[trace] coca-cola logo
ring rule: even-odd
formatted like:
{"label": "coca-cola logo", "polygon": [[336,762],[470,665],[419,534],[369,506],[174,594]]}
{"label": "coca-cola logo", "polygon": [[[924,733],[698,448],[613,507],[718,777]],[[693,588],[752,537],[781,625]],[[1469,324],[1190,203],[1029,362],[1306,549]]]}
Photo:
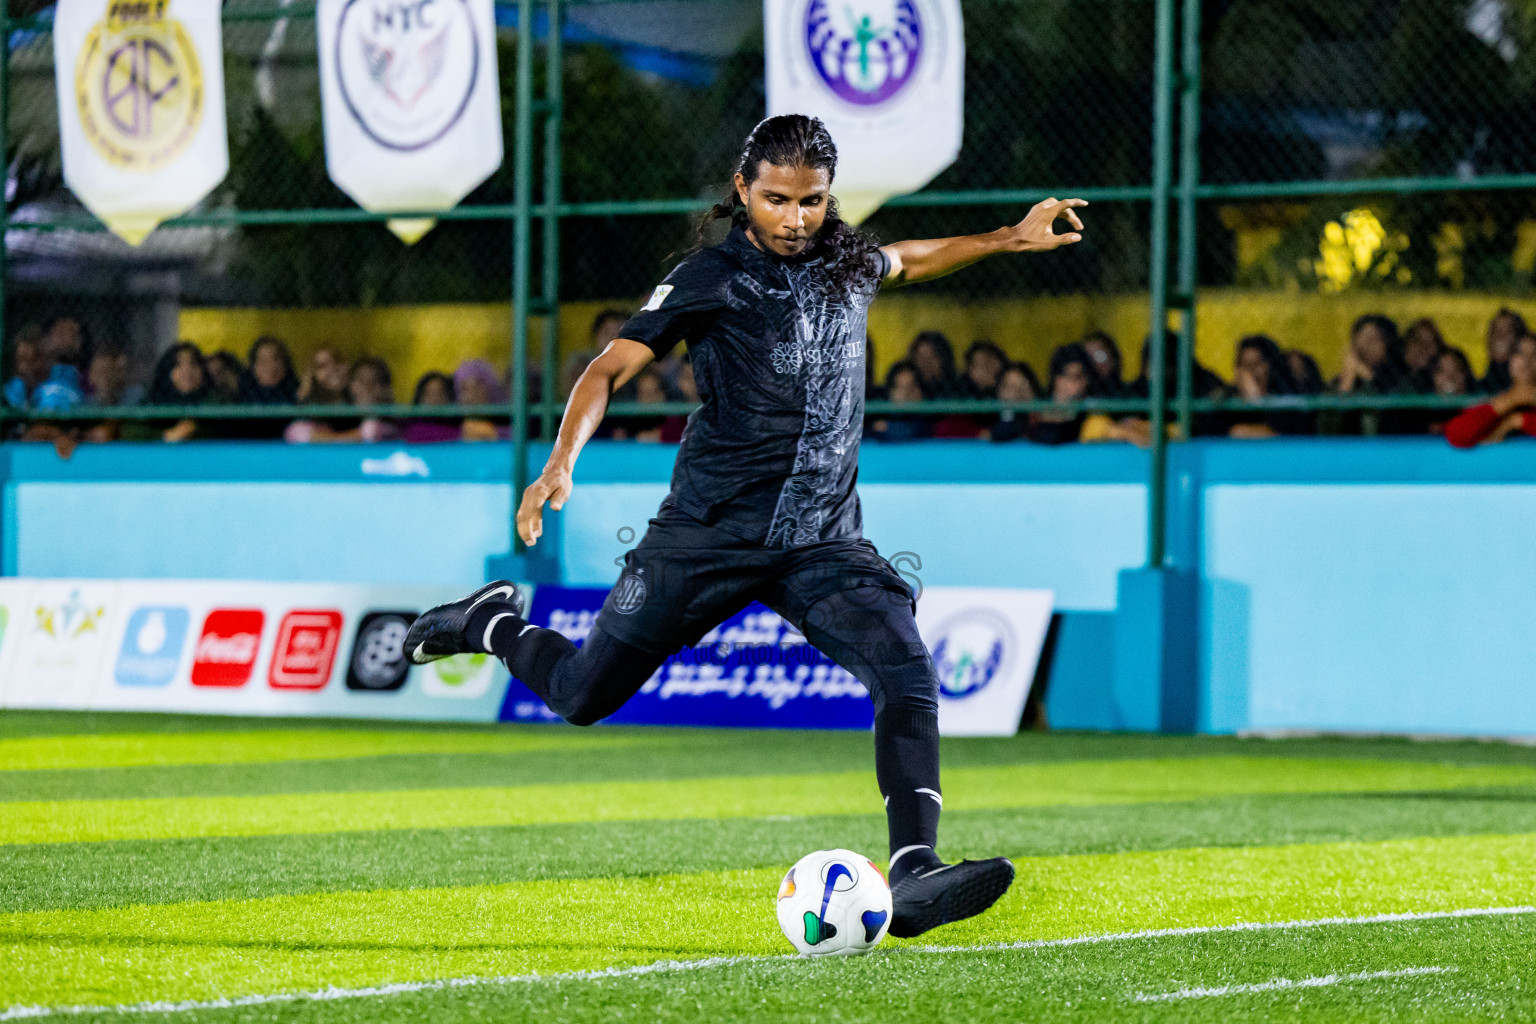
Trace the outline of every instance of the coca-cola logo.
{"label": "coca-cola logo", "polygon": [[253,664],[260,636],[250,633],[241,633],[234,636],[226,637],[211,635],[205,635],[198,644],[196,656],[199,660],[221,664]]}
{"label": "coca-cola logo", "polygon": [[208,614],[194,652],[190,681],[196,686],[237,687],[245,685],[251,678],[257,657],[264,626],[264,613],[259,609],[215,609]]}
{"label": "coca-cola logo", "polygon": [[329,681],[341,633],[342,617],[338,611],[291,611],[284,616],[279,627],[268,680],[273,688],[319,690]]}

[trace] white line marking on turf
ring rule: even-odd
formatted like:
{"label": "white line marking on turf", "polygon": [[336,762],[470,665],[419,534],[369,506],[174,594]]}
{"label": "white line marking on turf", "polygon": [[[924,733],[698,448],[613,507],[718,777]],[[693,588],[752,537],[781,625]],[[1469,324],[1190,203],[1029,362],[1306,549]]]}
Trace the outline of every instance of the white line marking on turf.
{"label": "white line marking on turf", "polygon": [[1341,975],[1335,974],[1298,979],[1275,979],[1265,983],[1191,988],[1169,993],[1153,994],[1135,994],[1135,1002],[1159,1002],[1277,991],[1292,989],[1324,987],[1347,983],[1384,979],[1450,973],[1455,972],[1458,968],[1437,966],[1389,970]]}
{"label": "white line marking on turf", "polygon": [[1335,917],[1307,920],[1275,922],[1250,922],[1219,926],[1199,926],[1101,934],[1064,939],[1034,940],[971,946],[926,946],[906,947],[907,951],[931,953],[947,953],[1016,950],[1068,946],[1130,940],[1234,932],[1304,929],[1340,925],[1355,925],[1445,919],[1536,914],[1536,906],[1516,906],[1512,907],[1472,908],[1438,912],[1412,912],[1354,917]]}
{"label": "white line marking on turf", "polygon": [[[636,977],[750,963],[772,962],[799,959],[795,954],[714,957],[695,960],[666,960],[644,965],[559,973],[482,977],[475,976],[349,988],[330,987],[310,992],[262,994],[212,1000],[160,1001],[116,1005],[14,1006],[0,1012],[0,1022],[68,1015],[169,1013],[298,1002],[315,1002],[439,991],[457,988]],[[1334,926],[1536,914],[1536,906],[1470,908],[1439,912],[1415,912],[1279,922],[1256,922],[1101,934],[1068,938],[963,946],[902,946],[901,952],[924,953],[957,953],[1050,948],[1110,942],[1219,933],[1298,929]]]}

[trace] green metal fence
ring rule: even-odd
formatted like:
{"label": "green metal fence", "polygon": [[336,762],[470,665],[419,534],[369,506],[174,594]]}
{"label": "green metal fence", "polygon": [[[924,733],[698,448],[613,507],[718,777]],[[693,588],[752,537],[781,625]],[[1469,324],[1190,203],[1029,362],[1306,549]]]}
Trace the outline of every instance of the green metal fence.
{"label": "green metal fence", "polygon": [[[1052,256],[995,260],[911,293],[957,307],[1041,296],[1140,296],[1130,342],[1147,336],[1147,397],[1070,403],[927,402],[924,411],[941,412],[1100,410],[1176,420],[1188,438],[1200,414],[1246,410],[1365,411],[1449,408],[1465,401],[1428,395],[1200,396],[1194,371],[1203,322],[1278,333],[1277,312],[1306,299],[1352,308],[1370,300],[1405,317],[1428,295],[1529,295],[1536,249],[1536,86],[1536,13],[1527,0],[1396,0],[1344,5],[1320,0],[967,0],[966,144],[958,163],[922,192],[894,199],[866,225],[884,240],[993,229],[1048,195],[1089,198],[1087,240]],[[729,175],[736,145],[763,112],[761,13],[755,1],[521,0],[498,4],[506,163],[416,247],[403,247],[326,180],[321,142],[312,4],[243,0],[224,3],[231,176],[199,209],[162,227],[168,272],[146,257],[130,264],[60,187],[48,10],[13,0],[0,25],[9,43],[0,75],[1,128],[9,171],[1,332],[76,302],[101,310],[102,321],[143,325],[161,304],[363,307],[393,300],[508,303],[512,401],[461,411],[511,418],[513,487],[525,485],[528,434],[551,437],[562,408],[551,394],[560,369],[554,343],[530,365],[532,337],[557,338],[562,305],[596,299],[623,302],[649,289]],[[1164,563],[1165,436],[1151,431],[1148,562]],[[209,410],[143,406],[55,415],[59,420],[168,419]],[[343,415],[336,408],[222,408],[220,418]],[[1165,376],[1160,330],[1175,313],[1178,373]],[[140,300],[133,289],[157,273],[177,279],[157,300]],[[692,49],[650,43],[636,26],[650,20]],[[660,415],[687,407],[619,405],[613,416]],[[384,406],[345,412],[408,415],[408,406]],[[0,417],[44,421],[44,414],[0,411]],[[527,399],[535,375],[546,399]],[[871,401],[873,415],[899,408]]]}

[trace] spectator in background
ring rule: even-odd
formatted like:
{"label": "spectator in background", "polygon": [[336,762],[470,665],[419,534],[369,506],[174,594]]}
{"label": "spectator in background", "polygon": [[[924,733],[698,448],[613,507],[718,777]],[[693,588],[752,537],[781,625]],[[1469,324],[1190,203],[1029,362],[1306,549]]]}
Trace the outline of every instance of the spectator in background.
{"label": "spectator in background", "polygon": [[297,404],[299,385],[289,349],[283,341],[273,336],[261,336],[253,343],[248,354],[248,364],[242,373],[240,384],[240,401],[245,404],[260,405],[288,405]]}
{"label": "spectator in background", "polygon": [[[327,421],[298,420],[288,425],[283,435],[290,443],[361,441],[371,443],[397,438],[399,431],[393,421],[377,416],[366,416]],[[392,375],[387,364],[379,357],[369,356],[358,360],[350,370],[346,392],[346,404],[361,407],[394,404]]]}
{"label": "spectator in background", "polygon": [[[657,442],[661,440],[665,417],[656,416],[626,418],[617,421],[611,436],[615,439],[630,439],[648,442]],[[641,404],[663,404],[668,400],[663,379],[653,364],[645,367],[633,378],[635,396],[634,402]]]}
{"label": "spectator in background", "polygon": [[1297,389],[1296,393],[1303,395],[1317,395],[1323,393],[1325,385],[1321,372],[1316,361],[1310,354],[1298,349],[1290,349],[1285,353],[1292,380]]}
{"label": "spectator in background", "polygon": [[[239,401],[241,405],[275,406],[296,404],[299,384],[289,350],[284,342],[274,336],[261,336],[253,343],[249,351],[246,368],[242,371],[239,387]],[[242,423],[238,432],[247,438],[270,439],[284,436],[285,424],[279,419],[251,419]]]}
{"label": "spectator in background", "polygon": [[301,379],[297,394],[297,401],[301,404],[316,405],[338,405],[347,403],[346,391],[350,371],[347,363],[332,346],[326,345],[316,350],[311,357],[310,366]]}
{"label": "spectator in background", "polygon": [[[347,396],[351,404],[360,407],[393,405],[395,401],[392,374],[386,362],[377,356],[365,356],[354,363],[348,379]],[[361,420],[357,428],[358,439],[367,442],[385,440],[398,435],[398,428],[389,420],[376,416],[368,416]]]}
{"label": "spectator in background", "polygon": [[[1023,362],[1013,362],[1006,365],[999,376],[996,399],[1006,402],[1025,402],[1037,400],[1041,393],[1040,384],[1032,369]],[[1002,410],[986,430],[986,436],[995,441],[1009,441],[1028,436],[1029,414],[1012,410]]]}
{"label": "spectator in background", "polygon": [[141,402],[146,390],[131,385],[129,380],[130,366],[128,355],[123,349],[114,345],[101,345],[92,355],[87,368],[87,404],[99,407],[135,405]]}
{"label": "spectator in background", "polygon": [[[1290,372],[1289,362],[1275,341],[1266,335],[1250,335],[1240,340],[1236,354],[1232,389],[1243,401],[1258,402],[1271,397],[1297,394],[1297,389]],[[1312,416],[1296,410],[1253,410],[1232,413],[1228,418],[1228,437],[1240,439],[1261,439],[1284,435],[1304,435],[1316,432]]]}
{"label": "spectator in background", "polygon": [[57,363],[52,357],[47,335],[33,324],[19,331],[13,342],[14,375],[4,387],[4,401],[13,408],[46,411],[59,411],[73,408],[81,403],[82,397],[78,370],[67,364]]}
{"label": "spectator in background", "polygon": [[[164,352],[156,363],[145,403],[151,406],[200,406],[208,404],[209,380],[203,356],[198,346],[183,340]],[[198,421],[189,416],[178,419],[148,420],[124,423],[119,431],[124,440],[160,440],[173,443],[192,439],[200,434]]]}
{"label": "spectator in background", "polygon": [[996,397],[1000,376],[1009,361],[1001,348],[990,340],[976,340],[967,350],[965,356],[965,370],[963,383],[968,393],[967,397],[989,399]]}
{"label": "spectator in background", "polygon": [[1529,333],[1526,322],[1521,315],[1504,306],[1494,314],[1487,327],[1485,338],[1487,361],[1487,370],[1479,388],[1486,394],[1496,394],[1506,391],[1511,385],[1511,374],[1508,363],[1514,348],[1519,339]]}
{"label": "spectator in background", "polygon": [[1090,366],[1098,380],[1100,393],[1105,397],[1120,398],[1128,396],[1128,389],[1123,377],[1123,358],[1116,340],[1109,334],[1101,330],[1095,330],[1086,335],[1081,342],[1090,359]]}
{"label": "spectator in background", "polygon": [[81,370],[84,365],[87,342],[85,331],[79,320],[73,316],[63,315],[54,318],[49,324],[45,332],[45,349],[54,366],[53,374],[55,379],[72,387],[74,391],[83,395],[84,387]]}
{"label": "spectator in background", "polygon": [[929,399],[965,398],[964,389],[956,376],[953,348],[948,338],[939,331],[929,330],[919,333],[909,346],[906,361],[914,367],[918,375],[918,382],[924,398]]}
{"label": "spectator in background", "polygon": [[215,404],[231,405],[239,403],[240,381],[244,368],[238,357],[228,351],[220,351],[205,358],[205,366],[210,382],[210,403]]}
{"label": "spectator in background", "polygon": [[[144,395],[144,389],[129,386],[129,360],[126,352],[115,346],[103,345],[94,351],[89,362],[86,381],[88,390],[87,404],[100,408],[116,407],[140,404]],[[100,443],[118,440],[122,425],[116,420],[108,420],[91,425],[86,429],[84,440]]]}
{"label": "spectator in background", "polygon": [[[1465,397],[1473,394],[1478,382],[1472,370],[1468,357],[1458,348],[1447,346],[1438,355],[1431,369],[1431,393],[1444,397]],[[1443,435],[1449,422],[1456,415],[1450,410],[1440,409],[1414,410],[1407,432]]]}
{"label": "spectator in background", "polygon": [[460,440],[463,432],[462,422],[458,417],[425,415],[427,410],[455,404],[456,395],[452,378],[441,372],[432,371],[423,375],[418,381],[413,394],[412,405],[420,412],[406,422],[401,436],[406,443],[427,443]]}
{"label": "spectator in background", "polygon": [[[1008,361],[1001,348],[991,341],[980,340],[972,343],[965,354],[965,370],[958,382],[958,397],[970,399],[995,399],[999,375]],[[986,415],[974,415],[951,413],[942,415],[929,424],[929,435],[938,438],[974,438],[983,436],[993,417]]]}
{"label": "spectator in background", "polygon": [[[691,360],[685,356],[679,369],[677,382],[678,400],[696,404],[701,401],[694,370]],[[684,415],[667,416],[662,425],[660,440],[666,443],[680,443],[685,431],[688,417]]]}
{"label": "spectator in background", "polygon": [[1435,366],[1439,356],[1447,347],[1439,328],[1431,318],[1424,317],[1414,321],[1403,334],[1403,360],[1409,375],[1409,384],[1414,393],[1429,394],[1434,390],[1433,378]]}
{"label": "spectator in background", "polygon": [[630,317],[623,309],[607,308],[598,313],[592,323],[590,330],[591,346],[594,356],[601,353],[610,343],[618,338],[620,330]]}
{"label": "spectator in background", "polygon": [[[490,363],[482,359],[471,359],[461,363],[453,375],[454,391],[460,405],[500,405],[509,401],[510,389]],[[463,439],[471,441],[491,441],[510,437],[510,418],[476,416],[465,418],[463,426]]]}
{"label": "spectator in background", "polygon": [[[1049,365],[1049,398],[1057,402],[1074,402],[1097,396],[1099,378],[1093,369],[1091,358],[1082,344],[1075,342],[1058,347],[1052,354]],[[1087,415],[1083,412],[1047,411],[1031,414],[1028,435],[1030,439],[1046,444],[1060,444],[1078,441]]]}
{"label": "spectator in background", "polygon": [[1470,448],[1483,443],[1495,443],[1516,432],[1536,437],[1536,337],[1527,333],[1516,342],[1507,361],[1510,387],[1489,401],[1473,406],[1450,420],[1444,427],[1444,435],[1452,445],[1461,448]]}
{"label": "spectator in background", "polygon": [[[1367,314],[1358,318],[1352,326],[1342,372],[1334,381],[1331,390],[1338,394],[1381,396],[1402,393],[1410,388],[1409,374],[1403,359],[1401,338],[1395,322],[1382,314]],[[1353,410],[1327,413],[1322,417],[1323,433],[1372,436],[1392,432],[1399,427],[1393,418],[1375,410]]]}
{"label": "spectator in background", "polygon": [[[924,396],[917,367],[910,361],[902,360],[895,363],[888,369],[884,384],[887,400],[895,404],[917,406],[922,403]],[[927,422],[920,414],[896,413],[874,419],[869,425],[869,437],[885,441],[905,441],[919,439],[928,436]]]}

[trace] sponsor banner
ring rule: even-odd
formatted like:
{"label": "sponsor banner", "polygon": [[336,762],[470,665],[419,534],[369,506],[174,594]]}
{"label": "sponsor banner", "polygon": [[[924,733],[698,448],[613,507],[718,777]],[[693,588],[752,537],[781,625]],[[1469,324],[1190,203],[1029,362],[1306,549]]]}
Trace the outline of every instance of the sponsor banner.
{"label": "sponsor banner", "polygon": [[485,656],[462,656],[419,667],[409,663],[402,646],[406,629],[424,609],[462,596],[469,586],[374,586],[223,581],[115,581],[0,579],[0,706],[484,721],[496,720],[509,678],[503,665]]}
{"label": "sponsor banner", "polygon": [[[324,132],[328,171],[334,183],[365,209],[376,211],[417,211],[450,209],[501,165],[503,154],[493,0],[320,0],[316,12]],[[410,218],[389,221],[390,228],[408,244],[416,242],[436,221]]]}
{"label": "sponsor banner", "polygon": [[[874,715],[867,691],[856,678],[815,649],[788,622],[756,602],[704,636],[699,644],[667,659],[608,723],[779,728],[868,729]],[[1051,616],[1053,597],[1050,591],[928,587],[919,602],[918,624],[940,675],[940,729],[945,735],[1009,735],[1017,730]],[[583,643],[608,592],[602,588],[539,587],[530,610],[532,623],[557,630],[577,644]],[[508,688],[502,718],[521,721],[559,721],[530,690],[514,679]]]}
{"label": "sponsor banner", "polygon": [[805,113],[824,120],[838,148],[839,160],[834,189],[843,217],[859,224],[888,198],[920,189],[957,159],[961,146],[963,119],[964,38],[959,0],[764,0],[767,107],[769,114]]}
{"label": "sponsor banner", "polygon": [[132,245],[138,245],[160,222],[191,209],[225,177],[228,169],[220,6],[203,0],[58,0],[53,32],[63,177],[82,203],[114,232]]}
{"label": "sponsor banner", "polygon": [[1054,596],[1052,591],[996,588],[926,587],[918,604],[917,621],[921,636],[930,651],[939,680],[939,725],[942,736],[996,736],[1016,733],[1036,670],[1052,614]]}
{"label": "sponsor banner", "polygon": [[[15,647],[6,673],[5,702],[12,708],[70,708],[87,706],[103,666],[109,666],[109,638],[120,612],[116,582],[59,580],[35,582],[24,602],[18,602],[16,620],[7,627],[7,634],[14,632]],[[27,679],[36,680],[39,685],[20,685]]]}
{"label": "sponsor banner", "polygon": [[19,642],[18,637],[24,609],[34,585],[33,581],[13,578],[0,578],[0,706],[3,706],[7,681],[14,677],[9,669]]}

